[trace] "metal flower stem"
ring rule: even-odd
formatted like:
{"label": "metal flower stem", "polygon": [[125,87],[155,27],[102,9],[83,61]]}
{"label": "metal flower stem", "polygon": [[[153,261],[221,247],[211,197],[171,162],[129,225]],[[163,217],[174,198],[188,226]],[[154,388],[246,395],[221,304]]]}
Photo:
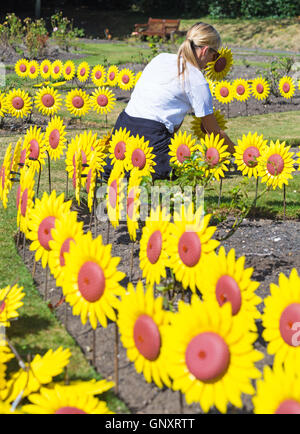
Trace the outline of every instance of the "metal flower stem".
{"label": "metal flower stem", "polygon": [[257,197],[258,193],[258,183],[259,179],[257,176],[256,181],[256,187],[255,196],[254,205],[256,206]]}
{"label": "metal flower stem", "polygon": [[48,294],[48,265],[46,265],[45,272],[45,286],[44,299],[47,300]]}
{"label": "metal flower stem", "polygon": [[41,170],[41,163],[38,159],[34,159],[29,157],[29,159],[34,161],[38,161],[39,165],[39,170],[38,181],[37,186],[36,197],[38,198],[40,184]]}
{"label": "metal flower stem", "polygon": [[47,155],[48,159],[48,172],[49,188],[49,193],[50,195],[52,190],[51,187],[51,172],[50,157],[49,152],[46,150]]}
{"label": "metal flower stem", "polygon": [[114,361],[115,381],[115,393],[118,394],[119,386],[119,334],[117,322],[116,321],[114,326],[115,332],[115,338],[114,345],[115,349],[114,354],[115,354]]}
{"label": "metal flower stem", "polygon": [[26,238],[25,233],[23,233],[23,263],[25,260],[25,252]]}
{"label": "metal flower stem", "polygon": [[284,183],[283,188],[283,218],[285,221],[286,217],[286,186]]}
{"label": "metal flower stem", "polygon": [[218,200],[218,206],[220,206],[221,196],[222,192],[222,188],[223,178],[221,178],[220,181],[219,195]]}
{"label": "metal flower stem", "polygon": [[246,112],[246,116],[248,116],[248,107],[247,100],[245,100]]}
{"label": "metal flower stem", "polygon": [[131,244],[131,248],[130,265],[130,282],[132,282],[133,272],[133,266],[134,250],[135,243],[133,240]]}
{"label": "metal flower stem", "polygon": [[66,181],[66,191],[65,195],[66,197],[66,201],[68,198],[68,180],[69,178],[67,170],[66,173],[67,174]]}
{"label": "metal flower stem", "polygon": [[107,112],[105,115],[105,129],[107,129]]}

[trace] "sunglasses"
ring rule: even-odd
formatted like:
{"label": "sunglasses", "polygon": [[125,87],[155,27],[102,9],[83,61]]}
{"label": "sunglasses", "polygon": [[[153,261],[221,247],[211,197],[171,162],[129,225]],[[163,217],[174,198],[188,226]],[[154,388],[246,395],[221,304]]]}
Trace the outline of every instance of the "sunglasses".
{"label": "sunglasses", "polygon": [[220,53],[218,51],[211,47],[208,48],[213,52],[213,61],[215,61],[220,57]]}

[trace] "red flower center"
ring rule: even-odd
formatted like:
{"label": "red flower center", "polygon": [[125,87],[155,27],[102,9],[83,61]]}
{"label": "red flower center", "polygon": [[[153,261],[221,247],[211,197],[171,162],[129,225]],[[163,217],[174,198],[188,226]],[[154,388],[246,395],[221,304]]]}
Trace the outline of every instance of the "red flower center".
{"label": "red flower center", "polygon": [[1,301],[3,302],[0,301],[0,314],[4,311],[6,305],[5,301]]}
{"label": "red flower center", "polygon": [[73,96],[72,103],[74,107],[79,109],[83,107],[84,105],[84,99],[80,96],[78,95],[74,97]]}
{"label": "red flower center", "polygon": [[158,260],[160,256],[162,248],[162,237],[161,233],[158,229],[157,231],[153,232],[150,237],[147,244],[147,256],[149,261],[153,264],[157,263]]}
{"label": "red flower center", "polygon": [[220,306],[229,301],[232,307],[232,315],[236,315],[240,310],[242,301],[241,298],[241,294],[240,289],[237,283],[231,276],[227,275],[222,275],[218,280],[216,287],[216,297],[218,302]]}
{"label": "red flower center", "polygon": [[21,151],[20,158],[20,164],[24,164],[26,159],[26,153],[27,153],[25,148]]}
{"label": "red flower center", "polygon": [[108,104],[108,100],[107,96],[102,94],[103,95],[99,95],[97,98],[97,102],[99,106],[103,106],[103,107],[107,105]]}
{"label": "red flower center", "polygon": [[267,169],[269,173],[273,176],[277,176],[278,175],[283,171],[284,167],[284,161],[280,154],[274,154],[270,156],[267,163]]}
{"label": "red flower center", "polygon": [[31,74],[33,74],[37,71],[36,70],[35,66],[31,66],[30,69]]}
{"label": "red flower center", "polygon": [[50,70],[49,69],[48,65],[44,65],[43,70],[44,73],[46,73]]}
{"label": "red flower center", "polygon": [[[16,199],[16,204],[18,210],[19,207],[21,192],[21,186],[19,185],[17,190]],[[0,179],[1,177],[1,171],[0,173]]]}
{"label": "red flower center", "polygon": [[85,75],[86,71],[85,67],[84,69],[83,67],[80,71],[80,75],[83,76]]}
{"label": "red flower center", "polygon": [[260,83],[258,83],[256,87],[256,91],[260,94],[262,94],[264,91],[264,86]]}
{"label": "red flower center", "polygon": [[188,370],[199,380],[204,381],[209,381],[215,379],[220,376],[223,375],[228,367],[230,359],[230,355],[228,347],[223,338],[216,333],[212,332],[205,332],[197,335],[191,340],[187,347],[185,355],[185,359]]}
{"label": "red flower center", "polygon": [[191,156],[191,152],[189,147],[185,144],[182,144],[178,146],[176,153],[177,160],[181,163],[187,158],[188,158]]}
{"label": "red flower center", "polygon": [[114,72],[110,72],[109,76],[109,80],[112,80],[110,81],[114,80],[115,76],[115,73]]}
{"label": "red flower center", "polygon": [[56,220],[54,216],[51,216],[44,218],[40,224],[38,230],[38,240],[41,246],[46,250],[50,251],[49,242],[52,238],[51,231],[54,228],[55,224],[55,220]]}
{"label": "red flower center", "polygon": [[288,399],[288,400],[283,401],[279,406],[275,412],[275,414],[300,414],[300,402],[297,401],[292,399]]}
{"label": "red flower center", "polygon": [[236,90],[237,94],[242,95],[245,93],[245,87],[241,84],[237,86]]}
{"label": "red flower center", "polygon": [[73,238],[69,237],[63,243],[60,250],[60,266],[63,267],[65,266],[65,260],[64,253],[65,253],[69,252],[70,248],[70,245],[71,241],[75,242]]}
{"label": "red flower center", "polygon": [[281,315],[280,320],[279,326],[281,335],[283,339],[288,345],[296,347],[300,345],[300,339],[297,339],[297,335],[295,338],[297,328],[293,328],[293,324],[299,322],[300,324],[300,303],[292,303],[284,309]]}
{"label": "red flower center", "polygon": [[55,66],[54,69],[54,73],[57,74],[59,73],[60,69],[60,67],[59,66]]}
{"label": "red flower center", "polygon": [[98,69],[95,73],[95,77],[97,80],[101,78],[102,76],[102,72],[99,70]]}
{"label": "red flower center", "polygon": [[65,70],[66,75],[69,75],[70,74],[72,70],[70,66],[67,66],[67,68]]}
{"label": "red flower center", "polygon": [[109,188],[109,192],[108,196],[109,198],[109,202],[112,208],[114,208],[116,207],[117,199],[117,181],[115,180],[113,180],[110,185]]}
{"label": "red flower center", "polygon": [[249,167],[253,167],[257,166],[257,159],[260,155],[259,149],[253,146],[250,146],[244,151],[243,156],[243,160],[245,164]]}
{"label": "red flower center", "polygon": [[12,103],[13,107],[17,110],[21,110],[24,106],[24,102],[23,98],[22,98],[18,96],[17,96],[12,99]]}
{"label": "red flower center", "polygon": [[290,90],[290,84],[287,82],[285,82],[282,87],[282,88],[284,92],[284,93],[288,93]]}
{"label": "red flower center", "polygon": [[219,73],[222,72],[225,68],[227,64],[227,61],[225,57],[219,57],[216,61],[214,65],[215,72]]}
{"label": "red flower center", "polygon": [[132,163],[134,167],[138,167],[141,171],[145,166],[146,162],[146,157],[144,151],[141,149],[138,148],[134,150],[132,154]]}
{"label": "red flower center", "polygon": [[114,154],[116,158],[120,160],[124,160],[125,156],[126,147],[126,143],[123,141],[121,141],[117,143],[114,150]]}
{"label": "red flower center", "polygon": [[181,236],[179,240],[178,247],[178,251],[180,258],[185,265],[189,267],[193,267],[199,262],[201,255],[201,243],[197,233],[193,232],[185,232]]}
{"label": "red flower center", "polygon": [[56,149],[59,144],[60,138],[60,133],[58,129],[53,129],[50,134],[49,137],[49,145],[50,145],[52,149]]}
{"label": "red flower center", "polygon": [[92,174],[92,169],[90,169],[87,175],[86,188],[87,193],[89,193],[91,184]]}
{"label": "red flower center", "polygon": [[213,147],[209,148],[208,148],[206,152],[206,161],[209,166],[213,167],[219,163],[220,155],[217,149]]}
{"label": "red flower center", "polygon": [[126,74],[125,73],[122,77],[122,81],[125,85],[126,84],[128,83],[130,79],[128,75]]}
{"label": "red flower center", "polygon": [[56,410],[54,414],[87,414],[86,412],[82,410],[75,407],[67,406],[63,407],[62,407],[57,410]]}
{"label": "red flower center", "polygon": [[53,106],[55,102],[54,97],[50,94],[45,94],[44,96],[43,94],[42,101],[43,105],[47,107],[51,107]]}
{"label": "red flower center", "polygon": [[5,185],[5,168],[3,165],[1,170],[2,186],[2,190],[4,189]]}
{"label": "red flower center", "polygon": [[220,91],[220,95],[224,98],[228,97],[229,93],[229,91],[227,87],[221,87]]}
{"label": "red flower center", "polygon": [[84,299],[91,303],[98,301],[102,296],[104,292],[105,288],[105,277],[102,268],[96,263],[92,261],[86,261],[81,267],[78,274],[78,288],[80,292]]}
{"label": "red flower center", "polygon": [[25,72],[27,68],[25,64],[21,63],[23,64],[20,64],[19,68],[22,73],[24,73]]}
{"label": "red flower center", "polygon": [[29,149],[30,153],[29,157],[37,160],[39,156],[40,150],[39,144],[37,140],[36,139],[32,139],[30,142],[30,147]]}
{"label": "red flower center", "polygon": [[133,332],[135,345],[140,353],[148,360],[153,361],[157,359],[160,353],[161,343],[161,339],[159,330],[156,324],[150,316],[142,314],[138,318],[135,323]]}
{"label": "red flower center", "polygon": [[21,213],[23,217],[25,217],[27,208],[28,198],[28,189],[26,188],[23,192],[21,200]]}

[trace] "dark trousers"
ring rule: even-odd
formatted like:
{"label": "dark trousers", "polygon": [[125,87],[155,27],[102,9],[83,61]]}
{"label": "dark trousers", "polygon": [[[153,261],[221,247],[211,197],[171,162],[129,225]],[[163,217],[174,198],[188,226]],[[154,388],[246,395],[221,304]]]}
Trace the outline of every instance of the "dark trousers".
{"label": "dark trousers", "polygon": [[[112,134],[117,130],[125,128],[134,136],[139,135],[139,137],[144,137],[145,141],[149,141],[149,146],[153,148],[152,152],[155,156],[154,160],[156,164],[154,168],[156,172],[152,175],[153,179],[168,179],[170,175],[171,169],[169,162],[171,157],[168,154],[170,150],[169,146],[174,135],[168,131],[164,124],[156,121],[129,116],[125,111],[122,111],[119,116],[114,127]],[[107,181],[113,166],[112,166],[110,158],[107,158],[107,163],[103,177],[105,181]]]}

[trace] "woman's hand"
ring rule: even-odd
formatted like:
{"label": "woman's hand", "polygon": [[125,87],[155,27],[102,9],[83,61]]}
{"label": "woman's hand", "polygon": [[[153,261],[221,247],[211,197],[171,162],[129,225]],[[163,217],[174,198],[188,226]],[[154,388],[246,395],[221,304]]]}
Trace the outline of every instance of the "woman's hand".
{"label": "woman's hand", "polygon": [[201,123],[203,128],[207,133],[208,134],[214,133],[214,135],[220,134],[220,138],[224,138],[224,142],[228,147],[227,151],[228,150],[232,155],[235,151],[235,147],[236,145],[234,144],[223,130],[221,130],[214,115],[215,114],[211,114],[201,118]]}

